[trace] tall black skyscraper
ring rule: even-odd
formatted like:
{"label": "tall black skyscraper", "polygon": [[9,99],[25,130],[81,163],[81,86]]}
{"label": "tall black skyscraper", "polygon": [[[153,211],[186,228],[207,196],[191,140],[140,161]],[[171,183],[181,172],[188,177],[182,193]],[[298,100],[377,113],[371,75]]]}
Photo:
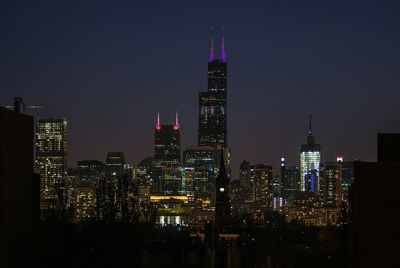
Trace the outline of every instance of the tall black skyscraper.
{"label": "tall black skyscraper", "polygon": [[213,38],[212,36],[208,68],[208,92],[199,92],[199,118],[198,141],[198,145],[205,146],[205,145],[217,148],[227,148],[227,69],[226,56],[224,46],[224,38],[222,38],[221,51],[221,59],[214,58],[213,43]]}

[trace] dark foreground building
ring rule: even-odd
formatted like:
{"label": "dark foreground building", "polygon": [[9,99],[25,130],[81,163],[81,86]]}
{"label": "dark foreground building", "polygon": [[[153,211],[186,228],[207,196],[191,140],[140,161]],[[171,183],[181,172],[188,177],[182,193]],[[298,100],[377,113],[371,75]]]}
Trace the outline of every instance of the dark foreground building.
{"label": "dark foreground building", "polygon": [[378,162],[356,162],[354,165],[354,186],[352,202],[353,218],[353,238],[354,259],[352,265],[354,267],[400,267],[399,249],[400,233],[399,223],[400,221],[400,204],[399,200],[400,190],[400,157],[398,153],[394,155],[394,150],[399,147],[400,141],[400,134],[378,134]]}
{"label": "dark foreground building", "polygon": [[39,176],[34,176],[34,154],[33,150],[34,146],[34,121],[32,117],[5,109],[0,108],[0,267],[4,268],[11,267],[35,267],[38,227],[40,210],[39,209],[40,195]]}

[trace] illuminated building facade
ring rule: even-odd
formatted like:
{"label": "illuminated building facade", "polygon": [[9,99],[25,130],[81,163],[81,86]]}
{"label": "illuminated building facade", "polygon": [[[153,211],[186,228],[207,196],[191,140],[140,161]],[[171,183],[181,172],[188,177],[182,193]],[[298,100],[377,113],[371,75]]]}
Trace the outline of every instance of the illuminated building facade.
{"label": "illuminated building facade", "polygon": [[193,169],[193,177],[192,190],[197,198],[204,200],[214,200],[213,195],[215,187],[215,180],[218,174],[219,169],[220,155],[220,150],[209,146],[189,146],[183,153],[183,164],[184,168],[189,169]]}
{"label": "illuminated building facade", "polygon": [[226,56],[224,46],[224,39],[222,38],[221,58],[217,60],[214,56],[213,45],[213,38],[212,36],[208,68],[208,92],[199,92],[199,117],[198,140],[198,145],[205,146],[210,146],[214,148],[227,148],[227,69]]}
{"label": "illuminated building facade", "polygon": [[316,193],[319,193],[320,185],[320,176],[321,148],[320,144],[315,144],[315,138],[312,134],[311,121],[311,113],[310,115],[309,134],[307,138],[307,143],[301,145],[300,156],[300,190],[304,192],[305,191]]}
{"label": "illuminated building facade", "polygon": [[280,177],[278,176],[274,176],[269,188],[270,189],[272,190],[272,200],[271,209],[278,212],[283,205],[283,201],[281,195],[281,184]]}
{"label": "illuminated building facade", "polygon": [[93,188],[89,187],[76,187],[78,188],[74,188],[73,192],[74,208],[74,220],[76,223],[88,221],[95,217],[95,204],[96,206],[95,197],[95,193]]}
{"label": "illuminated building facade", "polygon": [[256,165],[250,165],[250,183],[252,190],[252,201],[257,209],[263,208],[273,208],[273,193],[272,189],[273,183],[273,179],[272,166],[267,165],[263,164]]}
{"label": "illuminated building facade", "polygon": [[341,184],[342,180],[341,181],[342,175],[342,166],[340,162],[328,162],[323,165],[322,175],[323,183],[323,198],[325,207],[334,207],[339,208],[342,201],[342,188]]}
{"label": "illuminated building facade", "polygon": [[141,160],[135,168],[133,178],[136,185],[138,186],[151,188],[151,187],[153,181],[154,168],[154,157],[150,156],[152,157],[147,157]]}
{"label": "illuminated building facade", "polygon": [[36,127],[36,159],[35,163],[40,171],[41,179],[41,200],[45,201],[55,202],[59,199],[58,194],[61,188],[63,188],[67,175],[67,121],[62,118],[52,118],[50,119],[38,119]]}

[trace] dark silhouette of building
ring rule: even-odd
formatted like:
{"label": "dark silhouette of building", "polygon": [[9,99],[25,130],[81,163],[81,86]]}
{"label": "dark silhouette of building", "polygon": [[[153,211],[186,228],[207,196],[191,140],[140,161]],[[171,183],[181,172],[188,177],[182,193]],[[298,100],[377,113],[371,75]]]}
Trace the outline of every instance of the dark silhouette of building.
{"label": "dark silhouette of building", "polygon": [[125,162],[126,164],[125,158],[123,152],[108,152],[106,158],[106,164],[107,176],[118,176],[123,174],[124,168]]}
{"label": "dark silhouette of building", "polygon": [[178,113],[176,112],[175,124],[167,125],[160,123],[160,114],[157,115],[157,122],[155,126],[154,158],[152,186],[152,193],[163,193],[164,177],[164,170],[174,168],[181,166],[180,138],[180,127],[178,117]]}
{"label": "dark silhouette of building", "polygon": [[38,227],[40,211],[40,177],[34,174],[34,119],[30,116],[2,108],[0,108],[0,267],[36,267],[35,262],[37,255],[36,249],[38,246]]}
{"label": "dark silhouette of building", "polygon": [[400,204],[399,200],[400,188],[400,158],[394,151],[400,143],[400,134],[384,134],[380,133],[378,136],[378,162],[354,162],[354,182],[352,186],[351,195],[353,227],[353,261],[352,266],[357,267],[400,267],[400,259],[398,255],[399,250],[400,232],[399,226],[400,218]]}
{"label": "dark silhouette of building", "polygon": [[378,133],[378,162],[400,162],[400,134],[398,133]]}
{"label": "dark silhouette of building", "polygon": [[178,112],[176,115],[175,124],[168,125],[164,125],[160,124],[160,117],[158,113],[157,119],[157,123],[155,127],[154,159],[154,163],[155,167],[176,167],[181,165],[180,146],[180,127],[178,119]]}
{"label": "dark silhouette of building", "polygon": [[299,193],[300,189],[300,183],[299,179],[300,179],[299,171],[298,167],[292,166],[286,166],[286,162],[284,158],[282,158],[281,161],[281,174],[282,192],[283,204],[287,206],[292,206],[297,194]]}
{"label": "dark silhouette of building", "polygon": [[208,68],[208,92],[199,92],[199,118],[198,141],[198,145],[205,146],[210,146],[214,148],[227,148],[228,141],[227,138],[227,69],[226,56],[224,46],[224,38],[222,38],[221,58],[217,60],[214,56],[213,45],[213,38],[212,36]]}
{"label": "dark silhouette of building", "polygon": [[216,180],[216,192],[215,215],[215,220],[216,228],[222,227],[227,225],[231,216],[229,192],[230,188],[230,182],[226,172],[225,166],[223,158],[223,154],[221,151],[221,158],[219,172],[218,176]]}

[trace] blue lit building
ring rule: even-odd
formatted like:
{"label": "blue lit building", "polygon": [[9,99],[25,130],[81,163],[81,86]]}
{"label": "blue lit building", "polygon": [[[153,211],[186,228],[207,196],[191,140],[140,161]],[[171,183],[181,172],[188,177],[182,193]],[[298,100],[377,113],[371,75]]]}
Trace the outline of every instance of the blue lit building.
{"label": "blue lit building", "polygon": [[321,152],[321,148],[320,144],[315,144],[315,138],[312,134],[312,115],[310,112],[309,132],[307,139],[307,143],[301,145],[300,156],[300,190],[304,192],[306,191],[311,192],[318,194],[320,189],[320,174]]}

